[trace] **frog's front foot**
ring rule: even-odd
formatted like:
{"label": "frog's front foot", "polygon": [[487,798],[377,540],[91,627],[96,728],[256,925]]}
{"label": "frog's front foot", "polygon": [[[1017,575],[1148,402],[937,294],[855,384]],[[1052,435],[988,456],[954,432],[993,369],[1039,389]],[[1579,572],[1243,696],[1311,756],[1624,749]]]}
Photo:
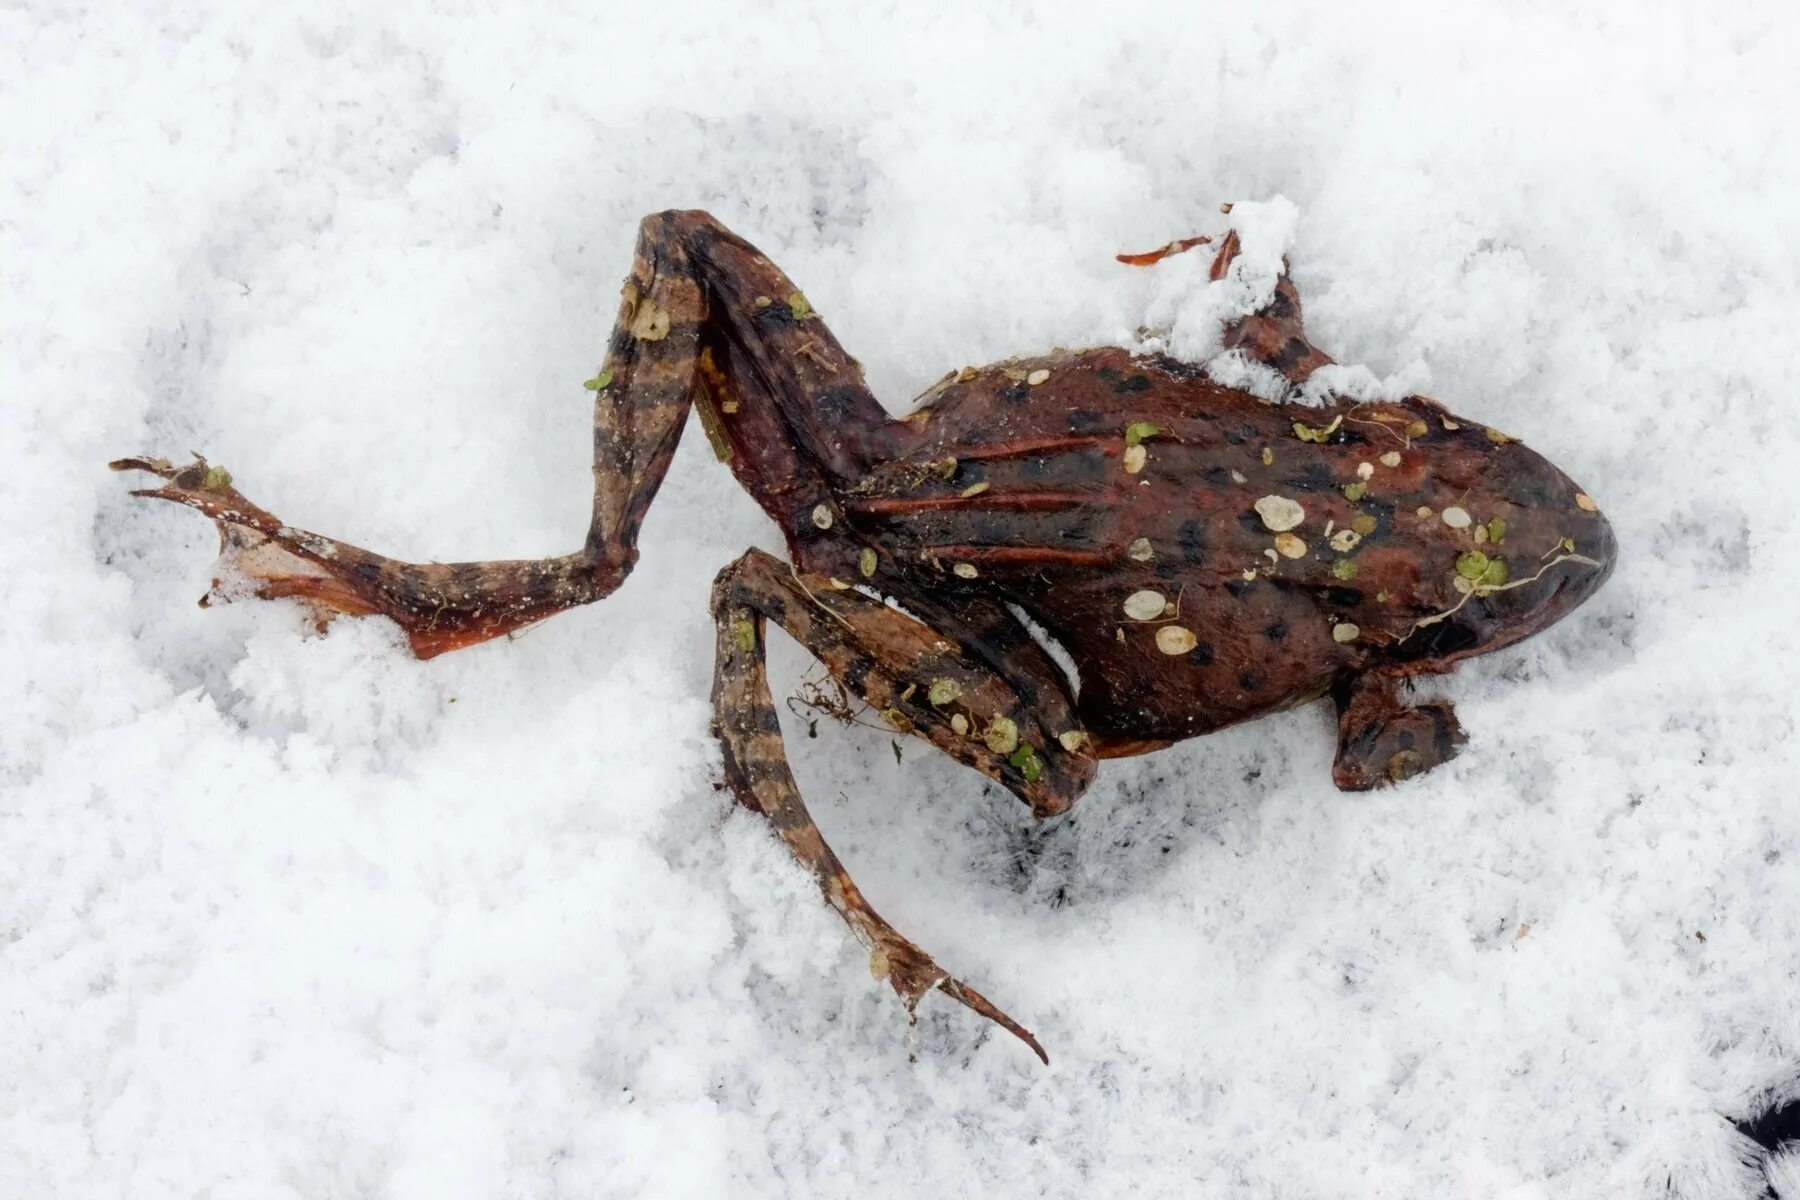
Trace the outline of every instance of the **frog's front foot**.
{"label": "frog's front foot", "polygon": [[1360,676],[1339,687],[1335,696],[1339,709],[1338,747],[1333,766],[1333,780],[1341,790],[1364,790],[1409,779],[1457,756],[1466,738],[1450,704],[1438,701],[1410,707],[1401,701],[1398,680],[1383,676]]}

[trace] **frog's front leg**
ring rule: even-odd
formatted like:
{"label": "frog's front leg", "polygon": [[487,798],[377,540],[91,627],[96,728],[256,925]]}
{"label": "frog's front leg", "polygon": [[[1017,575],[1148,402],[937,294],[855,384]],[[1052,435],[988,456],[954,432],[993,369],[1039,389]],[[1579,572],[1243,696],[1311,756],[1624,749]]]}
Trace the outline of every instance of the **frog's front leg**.
{"label": "frog's front leg", "polygon": [[872,973],[892,986],[910,1012],[935,987],[1008,1030],[1048,1061],[1037,1039],[976,991],[950,975],[875,912],[820,834],[799,793],[787,765],[777,713],[765,678],[764,619],[774,620],[898,730],[918,736],[1008,787],[1040,813],[1064,811],[1090,782],[1096,767],[1064,706],[1052,705],[1048,713],[1015,682],[933,628],[856,591],[836,589],[828,577],[802,574],[769,555],[754,549],[722,572],[713,588],[712,609],[718,628],[714,729],[722,748],[726,780],[740,803],[765,815],[793,856],[812,873],[826,901],[839,913],[869,952]]}
{"label": "frog's front leg", "polygon": [[1365,672],[1339,684],[1333,693],[1339,714],[1339,734],[1332,779],[1341,790],[1364,790],[1410,778],[1455,757],[1466,740],[1451,705],[1442,701],[1410,706],[1401,699],[1399,677]]}

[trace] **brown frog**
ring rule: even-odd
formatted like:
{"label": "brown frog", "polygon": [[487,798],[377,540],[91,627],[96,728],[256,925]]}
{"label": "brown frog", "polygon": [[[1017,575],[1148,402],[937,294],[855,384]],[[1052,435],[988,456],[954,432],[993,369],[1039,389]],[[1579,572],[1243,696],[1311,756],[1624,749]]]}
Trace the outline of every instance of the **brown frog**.
{"label": "brown frog", "polygon": [[[800,290],[761,253],[702,211],[669,211],[645,218],[604,364],[594,378],[594,517],[583,548],[555,559],[447,564],[408,564],[287,525],[240,494],[222,468],[135,457],[111,465],[160,475],[163,486],[133,493],[192,506],[218,522],[226,567],[211,596],[299,597],[320,616],[381,614],[400,624],[420,659],[481,642],[612,593],[634,566],[637,534],[693,406],[716,452],[786,535],[790,562],[754,549],[721,571],[711,594],[718,635],[713,718],[729,786],[741,804],[763,815],[870,952],[872,970],[912,1008],[936,987],[1043,1051],[1035,1037],[877,916],[822,837],[792,781],[764,668],[764,622],[777,622],[898,731],[920,737],[1011,790],[1040,818],[1070,809],[1105,758],[1131,755],[1329,694],[1338,709],[1337,786],[1354,790],[1412,776],[1452,757],[1464,739],[1449,704],[1407,705],[1401,681],[1513,643],[1563,617],[1597,589],[1612,568],[1615,540],[1593,501],[1556,468],[1511,437],[1453,415],[1434,401],[1274,403],[1219,384],[1193,364],[1111,347],[1062,353],[952,372],[906,418],[891,418]],[[1268,305],[1226,328],[1226,344],[1299,384],[1329,360],[1305,338],[1298,295],[1284,272]],[[1235,234],[1216,249],[1215,279],[1239,251]],[[1122,260],[1146,264],[1202,238]]]}

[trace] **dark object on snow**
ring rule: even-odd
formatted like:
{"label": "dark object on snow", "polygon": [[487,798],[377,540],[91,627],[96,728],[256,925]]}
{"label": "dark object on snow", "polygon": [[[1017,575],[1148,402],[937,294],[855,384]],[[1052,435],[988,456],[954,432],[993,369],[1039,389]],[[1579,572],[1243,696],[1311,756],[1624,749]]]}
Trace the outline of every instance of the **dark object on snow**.
{"label": "dark object on snow", "polygon": [[[1732,1122],[1739,1132],[1765,1149],[1768,1153],[1764,1159],[1785,1150],[1800,1153],[1800,1097],[1775,1105],[1742,1121]],[[1774,1200],[1776,1194],[1772,1188],[1764,1194]]]}
{"label": "dark object on snow", "polygon": [[[704,213],[668,211],[645,219],[604,365],[594,378],[595,495],[591,530],[578,553],[535,561],[411,564],[289,526],[242,495],[222,468],[133,457],[112,466],[160,475],[163,486],[135,493],[191,505],[219,523],[226,567],[211,597],[299,597],[321,616],[383,614],[401,625],[421,659],[487,640],[612,593],[636,563],[638,531],[693,407],[716,452],[786,535],[791,564],[754,549],[720,573],[711,596],[718,636],[714,721],[729,786],[744,806],[762,813],[869,950],[871,970],[912,1007],[937,987],[1043,1052],[1034,1037],[878,917],[820,835],[791,779],[763,661],[764,622],[774,620],[899,732],[917,735],[1016,793],[1040,818],[1069,810],[1105,758],[1133,755],[1329,694],[1338,706],[1337,786],[1359,790],[1410,777],[1454,756],[1464,738],[1448,704],[1406,705],[1401,682],[1514,643],[1566,615],[1598,588],[1613,566],[1615,539],[1593,501],[1559,470],[1508,435],[1454,416],[1435,401],[1274,403],[1215,382],[1193,364],[1109,347],[1020,359],[949,373],[907,418],[891,419],[803,293],[754,248]],[[1331,360],[1305,338],[1298,294],[1284,273],[1269,304],[1226,329],[1226,344],[1297,386]],[[1079,674],[1079,697],[1056,657],[1020,612],[1062,645]],[[1224,276],[1238,250],[1235,233],[1216,252],[1212,277]],[[1199,243],[1192,239],[1129,261],[1147,263]],[[897,599],[900,612],[859,588]]]}

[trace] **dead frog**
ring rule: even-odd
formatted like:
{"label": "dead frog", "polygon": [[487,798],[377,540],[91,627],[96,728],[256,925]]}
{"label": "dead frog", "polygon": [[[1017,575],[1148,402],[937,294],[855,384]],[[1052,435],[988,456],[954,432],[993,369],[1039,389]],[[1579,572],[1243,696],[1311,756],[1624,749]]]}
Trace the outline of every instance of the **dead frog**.
{"label": "dead frog", "polygon": [[[320,614],[385,615],[401,625],[420,659],[478,643],[612,593],[637,561],[637,535],[693,406],[715,450],[786,535],[790,562],[753,548],[719,574],[710,601],[717,628],[714,728],[737,802],[766,816],[910,1010],[936,987],[1041,1050],[1036,1038],[877,916],[816,828],[790,774],[764,667],[764,622],[779,624],[887,721],[1002,784],[1043,818],[1070,809],[1106,758],[1132,755],[1329,694],[1339,711],[1334,782],[1354,790],[1412,776],[1454,756],[1463,737],[1449,704],[1405,704],[1402,681],[1514,643],[1568,614],[1602,584],[1614,562],[1615,538],[1592,500],[1555,467],[1517,441],[1416,396],[1397,403],[1275,404],[1213,382],[1194,364],[1112,348],[1056,353],[951,373],[904,419],[891,418],[802,292],[764,256],[703,211],[668,211],[645,219],[604,364],[594,379],[594,515],[583,547],[561,558],[440,565],[402,562],[289,526],[242,495],[222,468],[133,457],[111,465],[160,475],[163,486],[133,493],[193,506],[219,523],[228,584],[213,593],[302,598]],[[1227,343],[1298,384],[1329,359],[1305,338],[1298,295],[1284,274],[1269,304],[1226,329]],[[1215,279],[1238,252],[1234,234],[1216,250]],[[1073,680],[1047,647],[1057,642],[1074,662]],[[1199,240],[1124,260],[1145,263]]]}

